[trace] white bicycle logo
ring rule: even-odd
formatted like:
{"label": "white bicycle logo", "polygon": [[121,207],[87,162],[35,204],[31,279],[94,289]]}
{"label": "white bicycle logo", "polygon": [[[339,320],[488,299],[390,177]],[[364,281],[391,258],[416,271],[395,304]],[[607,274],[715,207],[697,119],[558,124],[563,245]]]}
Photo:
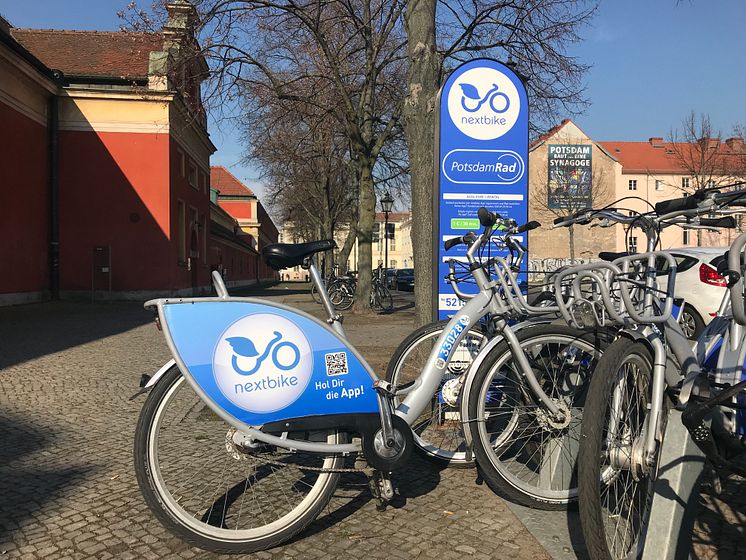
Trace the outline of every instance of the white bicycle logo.
{"label": "white bicycle logo", "polygon": [[[459,83],[462,91],[461,105],[466,112],[473,113],[479,111],[486,102],[489,102],[489,107],[494,113],[501,114],[507,111],[510,107],[510,98],[504,93],[499,91],[499,86],[493,83],[491,89],[481,98],[478,89],[474,85],[466,83]],[[473,107],[469,107],[467,103],[467,99],[476,100],[477,104]],[[496,105],[496,101],[500,102]]]}
{"label": "white bicycle logo", "polygon": [[[243,337],[231,337],[226,339],[230,344],[234,352],[231,360],[231,364],[235,372],[241,375],[247,376],[252,375],[258,371],[266,358],[271,354],[272,362],[277,369],[283,371],[288,371],[294,369],[298,364],[300,360],[300,351],[294,343],[287,341],[280,342],[283,336],[280,332],[274,331],[272,340],[267,345],[261,356],[250,339]],[[256,361],[254,367],[248,370],[241,368],[238,363],[238,356],[245,357],[256,357]],[[281,363],[278,354],[282,348],[288,348],[294,356],[289,363],[285,364]]]}

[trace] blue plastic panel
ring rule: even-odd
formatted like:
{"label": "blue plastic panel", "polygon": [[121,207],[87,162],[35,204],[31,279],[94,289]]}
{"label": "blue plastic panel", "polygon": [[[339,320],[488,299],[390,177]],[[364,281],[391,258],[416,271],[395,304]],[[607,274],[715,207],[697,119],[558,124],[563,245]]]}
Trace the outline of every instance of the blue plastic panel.
{"label": "blue plastic panel", "polygon": [[374,377],[340,338],[316,321],[292,311],[266,304],[232,301],[207,301],[203,302],[165,304],[163,314],[165,330],[188,374],[215,404],[237,419],[250,425],[259,425],[284,419],[329,414],[378,412],[378,402],[373,387]]}

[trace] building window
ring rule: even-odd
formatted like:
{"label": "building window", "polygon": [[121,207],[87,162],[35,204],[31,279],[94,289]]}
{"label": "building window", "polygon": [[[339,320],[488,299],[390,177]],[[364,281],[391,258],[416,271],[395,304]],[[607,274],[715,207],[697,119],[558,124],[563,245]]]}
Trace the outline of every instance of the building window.
{"label": "building window", "polygon": [[177,153],[180,167],[180,173],[181,177],[185,177],[186,168],[185,167],[185,155],[183,151],[179,149],[177,149]]}
{"label": "building window", "polygon": [[200,257],[200,251],[199,228],[198,211],[194,208],[190,208],[189,241],[189,256],[193,264]]}
{"label": "building window", "polygon": [[178,246],[178,261],[182,263],[186,261],[186,210],[185,205],[182,201],[178,201],[177,212],[177,225],[176,238]]}
{"label": "building window", "polygon": [[682,241],[683,245],[688,245],[689,243],[689,233],[690,233],[688,229],[683,229],[682,234],[683,232],[683,236]]}
{"label": "building window", "polygon": [[638,248],[637,241],[637,237],[632,235],[629,239],[629,244],[628,249],[629,253],[637,253]]}
{"label": "building window", "polygon": [[637,180],[629,180],[628,182],[628,186],[629,190],[637,190]]}
{"label": "building window", "polygon": [[661,180],[655,180],[655,189],[656,191],[660,191],[663,190],[663,181]]}
{"label": "building window", "polygon": [[396,260],[391,260],[389,264],[389,267],[392,268],[396,268],[397,262]]}
{"label": "building window", "polygon": [[188,176],[188,181],[190,185],[196,189],[199,189],[198,180],[198,170],[196,164],[190,161],[188,168],[189,171]]}
{"label": "building window", "polygon": [[205,214],[203,214],[201,221],[202,245],[203,261],[206,265],[208,263],[207,246],[207,219]]}
{"label": "building window", "polygon": [[373,223],[372,236],[372,240],[371,238],[372,243],[376,245],[376,249],[380,249],[380,229],[381,224],[378,222]]}
{"label": "building window", "polygon": [[684,190],[688,190],[690,187],[690,178],[686,177],[685,177],[681,179],[681,188]]}

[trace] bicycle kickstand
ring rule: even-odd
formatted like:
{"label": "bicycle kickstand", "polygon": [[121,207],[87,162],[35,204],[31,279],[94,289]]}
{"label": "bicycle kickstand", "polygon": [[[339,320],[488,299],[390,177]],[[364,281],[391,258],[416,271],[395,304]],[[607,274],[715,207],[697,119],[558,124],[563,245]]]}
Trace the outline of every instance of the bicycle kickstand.
{"label": "bicycle kickstand", "polygon": [[376,469],[369,479],[369,487],[373,496],[377,501],[376,509],[379,511],[384,511],[389,503],[393,498],[395,494],[393,485],[390,477],[390,473],[385,473]]}

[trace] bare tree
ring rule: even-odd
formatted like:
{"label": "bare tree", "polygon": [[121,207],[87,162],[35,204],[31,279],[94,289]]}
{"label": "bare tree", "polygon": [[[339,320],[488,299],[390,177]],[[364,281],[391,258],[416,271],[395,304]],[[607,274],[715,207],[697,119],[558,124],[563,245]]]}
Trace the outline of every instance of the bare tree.
{"label": "bare tree", "polygon": [[580,40],[579,32],[592,18],[598,2],[570,0],[492,0],[407,0],[406,19],[409,69],[405,117],[411,172],[413,224],[412,232],[416,273],[416,323],[423,324],[432,320],[431,295],[433,289],[431,276],[433,236],[432,223],[433,177],[434,161],[433,146],[436,98],[444,76],[455,63],[479,56],[488,56],[515,63],[519,72],[525,76],[531,111],[531,129],[536,132],[555,120],[558,114],[574,115],[585,106],[582,79],[587,67],[566,53],[568,46]]}
{"label": "bare tree", "polygon": [[[322,110],[299,99],[281,100],[261,89],[244,97],[251,106],[246,110],[244,120],[245,132],[244,139],[250,150],[246,158],[258,163],[263,170],[271,205],[276,212],[286,220],[294,220],[297,231],[306,230],[303,239],[334,238],[340,224],[349,224],[355,214],[353,210],[357,203],[357,194],[349,157],[348,144],[344,129],[337,120],[328,118],[328,110]],[[334,252],[329,252],[325,261],[331,266],[334,260]]]}
{"label": "bare tree", "polygon": [[[223,106],[240,97],[248,90],[257,91],[262,88],[279,100],[299,100],[327,111],[328,118],[336,119],[344,128],[358,198],[356,227],[359,259],[359,281],[354,311],[368,312],[372,270],[372,231],[375,218],[375,194],[376,168],[388,141],[396,135],[399,125],[405,80],[405,40],[401,20],[404,3],[394,0],[193,0],[198,13],[198,30],[201,41],[200,53],[207,61],[211,71],[206,100],[215,99]],[[151,13],[140,13],[134,6],[135,19],[142,25],[152,26],[156,21]],[[158,0],[155,4],[162,5],[166,0]]]}
{"label": "bare tree", "polygon": [[[559,165],[550,170],[549,165],[536,171],[536,182],[531,184],[530,193],[531,208],[535,209],[538,219],[549,219],[568,215],[589,208],[599,208],[611,202],[615,192],[614,185],[606,180],[606,174],[600,166],[579,167],[574,165]],[[576,259],[576,224],[568,227],[569,259]],[[584,144],[578,143],[577,146],[586,146],[592,150],[592,144]]]}
{"label": "bare tree", "polygon": [[[746,148],[744,144],[743,130],[736,127],[734,137],[722,142],[720,132],[713,129],[709,115],[705,114],[696,115],[693,110],[682,121],[680,127],[670,132],[668,147],[671,157],[675,159],[681,169],[687,176],[685,181],[675,186],[688,194],[706,188],[728,185],[746,178]],[[697,229],[697,244],[701,247],[703,240],[703,232]]]}

